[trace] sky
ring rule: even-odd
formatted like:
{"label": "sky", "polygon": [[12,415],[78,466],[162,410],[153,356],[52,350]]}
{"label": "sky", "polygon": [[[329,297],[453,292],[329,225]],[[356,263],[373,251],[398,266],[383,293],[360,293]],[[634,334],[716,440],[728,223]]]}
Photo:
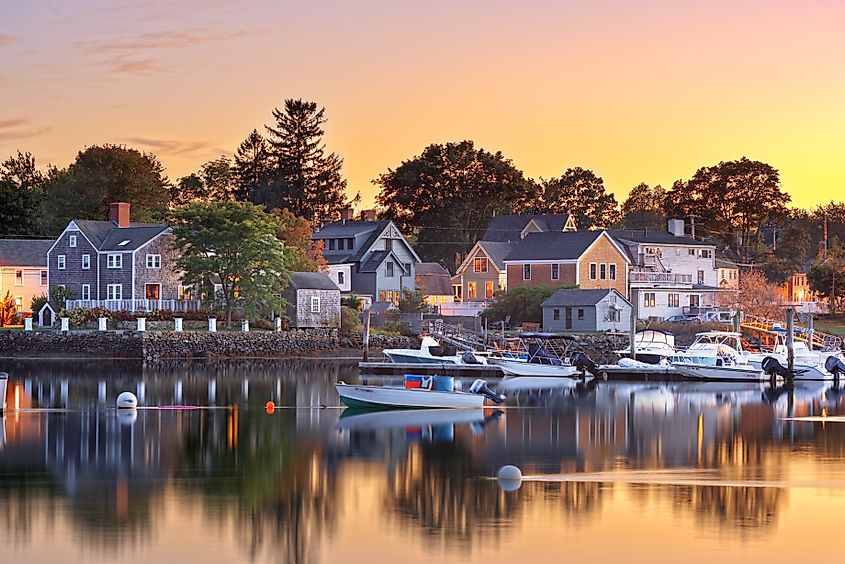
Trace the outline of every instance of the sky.
{"label": "sky", "polygon": [[595,171],[620,201],[639,182],[669,186],[674,180],[690,178],[698,167],[746,156],[775,166],[794,205],[808,207],[845,198],[845,1],[713,0],[696,2],[680,0],[503,1],[499,0],[304,0],[171,0],[0,0],[0,159],[22,150],[33,152],[40,165],[66,166],[84,146],[114,142],[157,154],[172,181],[197,169],[204,162],[234,151],[251,130],[271,123],[271,112],[287,98],[306,98],[326,107],[326,147],[342,157],[350,195],[360,192],[365,206],[371,205],[377,190],[370,181],[418,154],[429,144],[470,139],[485,150],[500,151],[531,178],[551,178],[576,165]]}

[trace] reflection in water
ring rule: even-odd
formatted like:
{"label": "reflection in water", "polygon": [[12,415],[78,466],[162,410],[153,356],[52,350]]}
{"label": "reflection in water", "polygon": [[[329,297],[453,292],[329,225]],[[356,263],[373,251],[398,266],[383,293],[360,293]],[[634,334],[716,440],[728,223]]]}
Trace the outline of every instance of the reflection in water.
{"label": "reflection in water", "polygon": [[[692,517],[697,529],[711,529],[740,540],[750,533],[771,542],[783,515],[790,511],[791,488],[753,486],[748,482],[845,484],[845,471],[838,462],[845,453],[845,424],[788,422],[784,417],[844,413],[841,392],[821,383],[774,391],[755,385],[597,383],[588,388],[556,389],[549,398],[532,391],[504,412],[341,412],[332,383],[357,380],[355,365],[338,362],[169,365],[147,368],[131,363],[12,363],[0,367],[12,374],[0,448],[0,537],[23,560],[49,556],[53,532],[62,530],[79,553],[79,560],[133,558],[170,538],[170,522],[248,561],[317,562],[388,539],[424,538],[422,560],[433,546],[471,560],[485,551],[503,550],[524,533],[523,524],[539,522],[550,531],[597,531],[621,510]],[[211,406],[203,409],[145,409],[119,417],[111,406],[118,391],[135,390],[144,405]],[[515,464],[534,478],[514,493],[502,492],[490,477],[502,464]],[[699,472],[701,483],[638,483],[626,475],[654,472]],[[607,478],[543,482],[542,475],[606,473]],[[376,518],[366,533],[356,528],[360,513],[370,511]],[[280,407],[271,415],[262,409],[268,399]],[[205,559],[224,559],[211,548]],[[364,537],[349,541],[349,529]]]}

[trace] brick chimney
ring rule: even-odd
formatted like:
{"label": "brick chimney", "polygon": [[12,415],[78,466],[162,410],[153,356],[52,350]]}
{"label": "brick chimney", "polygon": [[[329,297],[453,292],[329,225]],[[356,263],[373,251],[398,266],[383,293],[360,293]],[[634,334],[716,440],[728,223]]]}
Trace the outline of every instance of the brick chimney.
{"label": "brick chimney", "polygon": [[125,202],[114,202],[109,204],[109,212],[108,216],[109,220],[115,222],[119,228],[125,228],[129,226],[130,220],[130,204]]}
{"label": "brick chimney", "polygon": [[340,213],[341,220],[344,224],[348,221],[352,220],[354,216],[354,210],[350,207],[343,208]]}

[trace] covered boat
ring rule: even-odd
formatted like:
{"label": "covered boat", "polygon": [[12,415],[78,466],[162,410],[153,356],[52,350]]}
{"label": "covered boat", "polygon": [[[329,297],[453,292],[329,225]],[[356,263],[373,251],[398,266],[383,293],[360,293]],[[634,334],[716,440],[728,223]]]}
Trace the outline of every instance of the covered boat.
{"label": "covered boat", "polygon": [[459,352],[456,347],[442,346],[433,338],[429,336],[424,336],[418,349],[384,349],[383,353],[394,363],[401,364],[443,364],[466,365],[486,365],[486,359],[469,351]]}
{"label": "covered boat", "polygon": [[[675,346],[675,338],[673,334],[664,331],[648,329],[635,333],[634,344],[635,360],[641,362],[648,364],[658,364],[663,360],[677,353]],[[628,349],[614,351],[621,358],[631,358],[631,350]]]}
{"label": "covered boat", "polygon": [[579,374],[579,369],[570,363],[569,358],[572,352],[572,347],[575,340],[572,336],[547,333],[522,333],[516,339],[516,351],[506,355],[493,351],[488,358],[488,363],[498,365],[504,373],[506,378],[518,376],[539,377],[572,377]]}
{"label": "covered boat", "polygon": [[[490,390],[484,380],[475,380],[467,392],[457,391],[447,386],[435,386],[433,379],[438,377],[405,375],[405,387],[358,385],[353,385],[342,382],[335,384],[338,393],[342,402],[348,407],[361,408],[482,408],[487,399],[496,404],[501,403],[506,398]],[[418,386],[415,379],[420,379]]]}

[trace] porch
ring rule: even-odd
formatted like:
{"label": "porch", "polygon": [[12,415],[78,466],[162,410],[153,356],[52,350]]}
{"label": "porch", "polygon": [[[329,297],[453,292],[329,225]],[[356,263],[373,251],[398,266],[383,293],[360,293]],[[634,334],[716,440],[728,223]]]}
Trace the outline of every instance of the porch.
{"label": "porch", "polygon": [[103,308],[113,311],[148,312],[161,310],[185,312],[192,311],[200,311],[203,307],[202,300],[159,300],[137,299],[103,300],[78,300],[67,300],[67,309],[84,308],[88,309],[99,308]]}

